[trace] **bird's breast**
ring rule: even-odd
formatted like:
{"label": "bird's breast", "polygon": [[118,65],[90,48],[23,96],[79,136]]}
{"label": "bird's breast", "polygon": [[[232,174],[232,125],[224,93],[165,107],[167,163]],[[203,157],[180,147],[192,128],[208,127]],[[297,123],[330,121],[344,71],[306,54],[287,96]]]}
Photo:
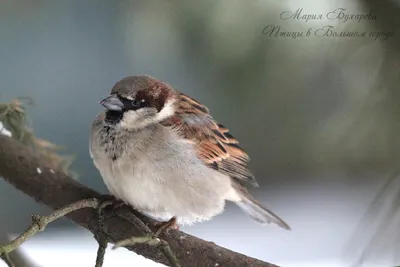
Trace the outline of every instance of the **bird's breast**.
{"label": "bird's breast", "polygon": [[196,155],[191,143],[184,140],[168,138],[154,134],[151,142],[142,142],[133,135],[131,141],[126,143],[119,157],[111,161],[108,151],[102,150],[95,159],[95,164],[101,173],[103,179],[111,194],[124,201],[138,210],[158,218],[169,219],[173,216],[180,218],[180,223],[188,223],[209,218],[223,210],[224,202],[227,194],[232,190],[230,178],[204,165]]}

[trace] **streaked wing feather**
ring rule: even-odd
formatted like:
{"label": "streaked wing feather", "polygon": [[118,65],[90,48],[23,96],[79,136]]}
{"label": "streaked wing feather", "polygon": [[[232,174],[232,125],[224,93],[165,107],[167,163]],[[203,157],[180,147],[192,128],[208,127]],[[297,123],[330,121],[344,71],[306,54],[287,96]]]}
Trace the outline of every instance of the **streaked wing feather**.
{"label": "streaked wing feather", "polygon": [[249,160],[248,156],[238,144],[238,141],[229,133],[229,129],[215,122],[209,113],[208,108],[192,98],[181,93],[179,105],[175,115],[160,123],[165,126],[174,128],[179,135],[193,142],[196,146],[198,156],[207,164],[214,169],[231,177],[242,181],[246,181],[257,187],[257,183],[252,173],[248,170],[247,165]]}

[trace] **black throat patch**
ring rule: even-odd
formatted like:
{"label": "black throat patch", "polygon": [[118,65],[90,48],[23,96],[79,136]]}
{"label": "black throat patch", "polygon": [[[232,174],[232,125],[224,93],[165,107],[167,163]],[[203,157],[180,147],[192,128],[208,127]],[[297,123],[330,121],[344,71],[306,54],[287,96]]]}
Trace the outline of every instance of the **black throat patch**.
{"label": "black throat patch", "polygon": [[108,110],[107,112],[106,110],[105,122],[109,124],[114,125],[118,123],[122,120],[123,116],[123,112],[118,111]]}

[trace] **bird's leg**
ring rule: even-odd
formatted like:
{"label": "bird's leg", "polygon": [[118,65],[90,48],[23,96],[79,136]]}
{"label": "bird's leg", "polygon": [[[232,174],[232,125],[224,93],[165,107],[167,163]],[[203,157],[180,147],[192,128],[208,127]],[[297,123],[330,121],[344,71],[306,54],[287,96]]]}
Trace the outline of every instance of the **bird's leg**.
{"label": "bird's leg", "polygon": [[154,234],[157,236],[161,235],[160,234],[165,232],[166,234],[170,229],[179,230],[179,226],[178,226],[176,217],[174,216],[169,220],[165,222],[158,222],[154,223],[154,226],[159,227],[156,233]]}

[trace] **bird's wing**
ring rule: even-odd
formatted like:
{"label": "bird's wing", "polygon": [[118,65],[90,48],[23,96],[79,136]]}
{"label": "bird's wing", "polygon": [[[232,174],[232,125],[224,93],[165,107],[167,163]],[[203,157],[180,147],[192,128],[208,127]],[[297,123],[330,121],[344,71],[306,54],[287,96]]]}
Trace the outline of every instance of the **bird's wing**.
{"label": "bird's wing", "polygon": [[181,137],[189,140],[194,143],[199,158],[210,167],[216,170],[240,181],[245,181],[257,186],[258,185],[252,173],[248,170],[247,166],[249,159],[248,155],[239,147],[238,142],[229,132],[229,129],[214,121],[206,107],[192,98],[184,94],[179,94],[180,100],[175,115],[161,122],[161,124],[167,127],[172,127]]}

